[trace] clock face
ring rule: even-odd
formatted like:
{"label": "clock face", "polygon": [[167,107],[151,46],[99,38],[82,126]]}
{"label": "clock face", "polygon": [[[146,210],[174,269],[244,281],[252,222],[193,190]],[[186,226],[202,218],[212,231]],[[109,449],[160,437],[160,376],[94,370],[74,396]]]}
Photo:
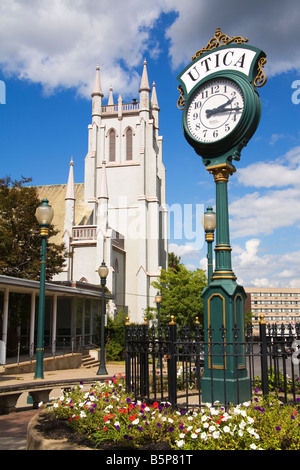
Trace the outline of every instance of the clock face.
{"label": "clock face", "polygon": [[241,118],[244,107],[244,97],[241,88],[232,80],[224,78],[210,80],[207,82],[196,91],[188,105],[186,116],[186,121],[189,132],[193,138],[200,142],[207,143],[214,143],[228,136],[237,126]]}

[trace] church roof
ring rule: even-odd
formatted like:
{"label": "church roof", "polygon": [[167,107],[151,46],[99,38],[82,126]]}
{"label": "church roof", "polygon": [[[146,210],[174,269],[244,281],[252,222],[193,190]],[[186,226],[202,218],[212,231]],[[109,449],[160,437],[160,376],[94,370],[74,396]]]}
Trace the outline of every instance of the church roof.
{"label": "church roof", "polygon": [[[49,203],[53,208],[54,212],[53,224],[59,232],[56,236],[51,239],[54,243],[61,243],[64,230],[65,212],[65,200],[67,188],[67,184],[59,184],[55,185],[36,186],[37,195],[41,200],[45,197],[48,199]],[[91,210],[87,203],[84,202],[84,183],[77,183],[74,185],[75,189],[75,225],[84,225],[88,223]]]}

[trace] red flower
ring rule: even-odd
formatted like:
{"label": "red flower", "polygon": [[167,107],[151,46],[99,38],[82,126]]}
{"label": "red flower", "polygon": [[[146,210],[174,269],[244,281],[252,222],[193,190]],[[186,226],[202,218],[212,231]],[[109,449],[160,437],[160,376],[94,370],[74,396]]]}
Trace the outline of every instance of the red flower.
{"label": "red flower", "polygon": [[152,405],[153,408],[156,408],[160,405],[156,402],[154,402]]}

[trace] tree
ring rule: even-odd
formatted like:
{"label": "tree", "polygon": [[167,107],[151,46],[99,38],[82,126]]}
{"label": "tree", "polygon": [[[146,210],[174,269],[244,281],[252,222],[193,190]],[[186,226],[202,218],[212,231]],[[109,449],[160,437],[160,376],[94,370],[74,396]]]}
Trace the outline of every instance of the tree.
{"label": "tree", "polygon": [[[31,181],[31,178],[22,177],[20,181],[13,180],[8,176],[0,179],[0,274],[4,275],[37,280],[39,279],[40,271],[41,238],[38,224],[35,215],[36,209],[41,203],[33,186],[23,186]],[[63,266],[65,254],[64,244],[55,244],[51,242],[51,238],[59,232],[50,226],[47,247],[46,277],[48,281],[56,274],[60,272]]]}
{"label": "tree", "polygon": [[175,322],[181,325],[190,325],[194,324],[197,316],[201,325],[203,325],[203,318],[204,312],[201,294],[207,283],[207,279],[203,270],[199,269],[192,271],[188,270],[183,264],[179,264],[180,269],[169,268],[168,270],[162,270],[158,280],[151,284],[161,293],[162,299],[160,310],[160,317],[162,325],[168,323],[172,314],[175,318]]}

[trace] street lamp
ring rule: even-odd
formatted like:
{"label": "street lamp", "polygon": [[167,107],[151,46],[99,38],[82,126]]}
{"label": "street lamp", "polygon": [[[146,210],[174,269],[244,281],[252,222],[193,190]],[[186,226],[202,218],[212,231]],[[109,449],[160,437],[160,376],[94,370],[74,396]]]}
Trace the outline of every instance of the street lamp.
{"label": "street lamp", "polygon": [[208,284],[210,284],[211,279],[213,272],[213,265],[212,246],[214,239],[214,231],[216,227],[216,215],[213,211],[212,207],[208,206],[206,211],[203,215],[202,220],[202,224],[204,228],[205,232],[205,237],[207,244],[207,252],[208,268],[207,266],[208,272]]}
{"label": "street lamp", "polygon": [[[162,298],[159,292],[158,291],[155,297],[155,300],[157,305],[157,309],[158,327],[158,337],[159,339],[160,331],[160,306]],[[157,366],[160,367],[161,365],[161,356],[159,353],[158,358]]]}
{"label": "street lamp", "polygon": [[105,290],[106,280],[109,270],[105,263],[104,264],[104,260],[101,265],[98,269],[98,273],[101,279],[102,295],[102,300],[101,323],[101,340],[100,338],[101,343],[100,348],[101,346],[100,355],[100,363],[99,368],[96,375],[107,375],[108,373],[106,369],[105,361],[106,359],[104,331],[105,325],[105,316],[106,312],[105,303]]}
{"label": "street lamp", "polygon": [[45,308],[45,291],[46,269],[46,259],[47,239],[49,232],[49,227],[52,221],[54,213],[53,208],[48,204],[48,200],[44,198],[41,205],[36,210],[36,218],[40,227],[40,233],[42,241],[41,250],[40,284],[39,295],[38,327],[37,337],[36,362],[35,379],[44,378],[43,369],[44,339],[44,330]]}

